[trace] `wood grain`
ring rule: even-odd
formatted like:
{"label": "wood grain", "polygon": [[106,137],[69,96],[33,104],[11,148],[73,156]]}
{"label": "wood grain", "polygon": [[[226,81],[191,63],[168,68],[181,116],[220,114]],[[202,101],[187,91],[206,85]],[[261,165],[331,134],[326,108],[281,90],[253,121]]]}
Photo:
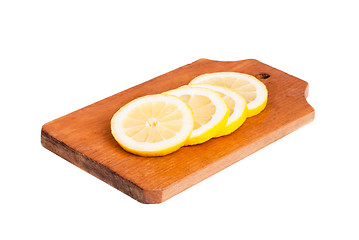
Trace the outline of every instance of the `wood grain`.
{"label": "wood grain", "polygon": [[[314,119],[314,110],[307,102],[308,84],[304,81],[253,59],[226,62],[201,59],[196,61],[88,106],[47,123],[42,127],[41,136],[41,142],[44,147],[142,203],[160,203],[166,200],[264,147],[306,124]],[[195,146],[184,147],[172,154],[162,157],[152,157],[148,158],[136,156],[123,150],[112,137],[110,130],[110,120],[112,116],[121,106],[138,97],[150,94],[157,94],[187,84],[195,77],[201,74],[219,71],[229,71],[247,73],[258,77],[267,87],[269,95],[266,109],[258,115],[248,119],[238,130],[227,136],[211,140],[203,144]]]}

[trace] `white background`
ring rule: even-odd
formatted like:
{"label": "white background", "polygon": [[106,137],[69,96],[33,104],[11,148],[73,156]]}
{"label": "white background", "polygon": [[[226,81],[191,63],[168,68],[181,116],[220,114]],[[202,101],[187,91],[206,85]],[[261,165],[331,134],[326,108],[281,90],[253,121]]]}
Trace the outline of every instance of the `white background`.
{"label": "white background", "polygon": [[[358,121],[359,65],[358,8],[355,1],[218,1],[85,1],[72,0],[52,1],[29,1],[1,0],[0,5],[0,101],[1,107],[0,144],[1,148],[0,183],[0,239],[277,239],[359,239],[359,190]],[[157,205],[141,204],[43,148],[40,144],[40,129],[44,123],[200,58],[219,60],[238,60],[254,58],[309,82],[310,90],[308,101],[316,110],[315,121],[165,202]]]}

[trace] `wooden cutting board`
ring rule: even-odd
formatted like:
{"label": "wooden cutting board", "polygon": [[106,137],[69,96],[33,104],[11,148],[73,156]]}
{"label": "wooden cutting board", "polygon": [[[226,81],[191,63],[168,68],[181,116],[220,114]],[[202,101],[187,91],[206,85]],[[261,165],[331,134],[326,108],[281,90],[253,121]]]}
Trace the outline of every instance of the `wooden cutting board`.
{"label": "wooden cutting board", "polygon": [[[88,106],[47,123],[42,127],[41,138],[42,145],[49,150],[142,203],[160,203],[168,199],[260,149],[310,122],[314,119],[314,109],[307,103],[306,98],[308,94],[308,84],[304,81],[253,59],[226,62],[201,59],[196,61]],[[157,94],[187,84],[195,77],[204,73],[218,72],[227,71],[247,73],[255,76],[267,86],[268,92],[268,103],[266,109],[258,115],[247,119],[245,123],[235,132],[227,136],[210,140],[200,145],[185,147],[169,155],[162,157],[141,157],[125,152],[117,143],[112,136],[110,130],[110,120],[113,114],[122,106],[135,98],[150,94]]]}

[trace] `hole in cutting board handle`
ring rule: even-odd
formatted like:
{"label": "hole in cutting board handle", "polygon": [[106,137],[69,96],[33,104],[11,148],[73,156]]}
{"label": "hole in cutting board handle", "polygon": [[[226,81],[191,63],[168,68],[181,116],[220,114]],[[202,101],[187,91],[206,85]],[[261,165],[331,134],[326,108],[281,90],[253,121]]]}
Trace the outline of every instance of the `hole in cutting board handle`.
{"label": "hole in cutting board handle", "polygon": [[270,77],[270,74],[266,73],[262,73],[264,72],[260,73],[254,76],[257,78],[260,79],[266,79]]}

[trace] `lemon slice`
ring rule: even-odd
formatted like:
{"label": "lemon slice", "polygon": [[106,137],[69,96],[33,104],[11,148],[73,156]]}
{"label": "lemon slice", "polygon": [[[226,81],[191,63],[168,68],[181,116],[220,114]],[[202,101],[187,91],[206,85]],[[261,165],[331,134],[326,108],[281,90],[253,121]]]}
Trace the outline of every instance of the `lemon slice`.
{"label": "lemon slice", "polygon": [[221,86],[229,88],[233,90],[243,96],[247,102],[248,112],[247,118],[258,114],[265,108],[267,101],[268,93],[266,87],[263,83],[253,76],[246,74],[234,72],[217,72],[215,73],[209,73],[201,75],[193,79],[189,84],[202,84],[202,83]]}
{"label": "lemon slice", "polygon": [[225,127],[217,133],[216,137],[227,135],[233,132],[237,129],[243,124],[247,117],[247,110],[248,112],[246,101],[242,96],[232,90],[228,88],[213,85],[205,84],[196,84],[191,86],[207,88],[216,91],[224,100],[229,108],[230,112],[230,117],[229,115],[228,121]]}
{"label": "lemon slice", "polygon": [[218,93],[212,90],[198,87],[183,86],[183,87],[166,92],[166,94],[170,94],[176,96],[180,98],[188,104],[191,108],[193,112],[194,116],[194,128],[190,136],[185,145],[193,145],[205,142],[215,136],[221,130],[226,126],[230,112],[228,107],[225,102]]}
{"label": "lemon slice", "polygon": [[115,113],[111,120],[111,128],[112,134],[117,141],[126,151],[142,156],[162,156],[174,152],[184,145],[193,130],[194,124],[194,117],[191,108],[182,100],[174,96],[162,94],[150,95],[138,98],[125,105]]}

